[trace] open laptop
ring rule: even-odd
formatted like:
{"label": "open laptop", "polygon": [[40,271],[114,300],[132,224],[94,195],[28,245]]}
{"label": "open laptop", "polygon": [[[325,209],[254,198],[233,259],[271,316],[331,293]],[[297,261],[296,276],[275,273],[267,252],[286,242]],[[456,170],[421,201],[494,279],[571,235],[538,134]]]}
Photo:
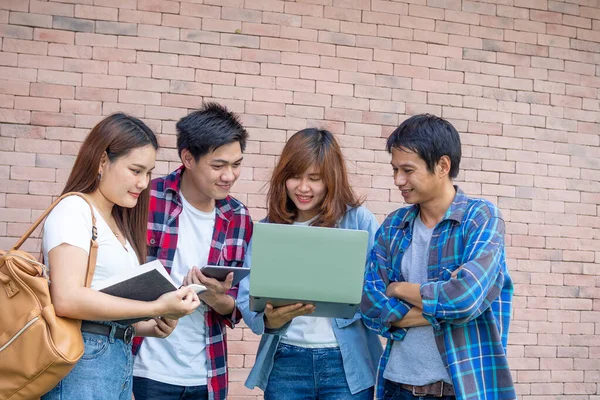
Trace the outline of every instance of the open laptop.
{"label": "open laptop", "polygon": [[361,301],[368,242],[368,232],[364,231],[294,225],[256,223],[253,230],[250,283],[250,307],[252,311],[263,311],[267,302],[271,303],[275,307],[299,303],[316,305],[315,311],[311,316],[320,317],[353,318]]}

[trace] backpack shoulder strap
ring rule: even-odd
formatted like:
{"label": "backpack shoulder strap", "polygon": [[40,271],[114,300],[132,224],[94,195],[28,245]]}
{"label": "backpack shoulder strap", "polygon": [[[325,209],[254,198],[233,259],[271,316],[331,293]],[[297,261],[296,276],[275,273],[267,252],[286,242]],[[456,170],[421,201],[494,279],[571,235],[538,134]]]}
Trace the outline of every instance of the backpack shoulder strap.
{"label": "backpack shoulder strap", "polygon": [[98,244],[97,243],[97,233],[96,220],[92,205],[85,195],[83,193],[75,192],[70,192],[62,195],[51,204],[38,218],[16,243],[11,250],[18,250],[21,246],[30,236],[60,201],[69,196],[75,195],[80,197],[85,200],[88,205],[89,205],[92,219],[92,236],[90,240],[90,249],[89,253],[85,286],[90,288],[96,264]]}

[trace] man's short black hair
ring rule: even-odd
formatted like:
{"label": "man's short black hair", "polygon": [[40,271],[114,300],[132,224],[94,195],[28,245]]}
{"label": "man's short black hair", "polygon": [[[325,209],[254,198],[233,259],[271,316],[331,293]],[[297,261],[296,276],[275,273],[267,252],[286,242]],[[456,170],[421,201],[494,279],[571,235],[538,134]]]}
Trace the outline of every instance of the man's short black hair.
{"label": "man's short black hair", "polygon": [[177,144],[178,152],[180,157],[183,150],[187,148],[197,162],[203,156],[213,151],[222,146],[235,142],[239,142],[242,152],[245,150],[248,133],[241,124],[237,115],[218,103],[209,102],[204,104],[201,108],[180,119],[176,124],[177,136]]}
{"label": "man's short black hair", "polygon": [[436,164],[438,163],[442,156],[449,156],[451,163],[451,167],[449,173],[451,179],[456,178],[459,172],[459,166],[461,158],[461,144],[459,134],[452,124],[442,118],[429,114],[420,114],[411,117],[403,122],[397,129],[392,132],[387,141],[386,149],[390,154],[393,148],[398,148],[403,147],[415,152],[421,158],[425,161],[429,172],[434,173]]}

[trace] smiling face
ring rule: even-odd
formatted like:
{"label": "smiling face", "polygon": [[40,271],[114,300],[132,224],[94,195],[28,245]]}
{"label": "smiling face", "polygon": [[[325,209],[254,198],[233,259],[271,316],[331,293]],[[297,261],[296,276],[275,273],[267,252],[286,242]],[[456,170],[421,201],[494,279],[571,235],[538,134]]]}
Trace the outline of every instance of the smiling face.
{"label": "smiling face", "polygon": [[107,157],[103,157],[99,171],[101,174],[102,178],[99,184],[99,189],[105,198],[109,201],[122,207],[132,208],[136,205],[141,192],[147,188],[150,180],[151,171],[155,168],[156,151],[152,145],[146,145],[146,146],[135,148],[125,155],[117,158],[113,161],[109,161]]}
{"label": "smiling face", "polygon": [[[182,153],[182,159],[185,166],[184,179],[192,184],[186,186],[186,190],[183,195],[189,200],[195,199],[199,203],[214,204],[214,200],[220,200],[227,197],[233,185],[240,175],[243,156],[240,143],[236,141],[231,143],[224,145],[206,154],[195,161],[191,153],[186,148]],[[185,192],[189,189],[189,193]]]}
{"label": "smiling face", "polygon": [[286,190],[288,198],[292,201],[297,209],[297,213],[296,222],[304,222],[309,220],[319,214],[323,201],[327,193],[327,187],[321,176],[319,168],[314,164],[302,174],[290,177],[285,182]]}
{"label": "smiling face", "polygon": [[394,173],[394,184],[400,189],[405,202],[409,204],[419,204],[423,205],[429,203],[439,197],[443,191],[444,185],[444,181],[437,175],[428,170],[426,162],[416,153],[404,147],[396,148],[392,148],[392,158],[391,163]]}

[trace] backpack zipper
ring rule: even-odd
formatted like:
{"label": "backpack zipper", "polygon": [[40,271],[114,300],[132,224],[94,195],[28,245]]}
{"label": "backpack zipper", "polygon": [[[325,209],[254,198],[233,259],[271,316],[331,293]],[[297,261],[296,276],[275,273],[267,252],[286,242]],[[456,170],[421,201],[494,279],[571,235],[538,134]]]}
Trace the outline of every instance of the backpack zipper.
{"label": "backpack zipper", "polygon": [[28,321],[26,325],[17,332],[6,344],[1,347],[0,348],[0,352],[1,352],[6,348],[21,335],[32,325],[39,320],[39,316],[35,316],[32,320]]}
{"label": "backpack zipper", "polygon": [[48,269],[46,265],[35,260],[30,259],[17,254],[10,254],[11,257],[15,257],[25,261],[27,262],[31,262],[37,264],[42,270],[42,277],[46,278],[50,284],[49,278]]}
{"label": "backpack zipper", "polygon": [[36,260],[25,257],[18,254],[10,253],[6,253],[6,255],[8,255],[12,257],[16,257],[21,259],[25,261],[34,263],[40,266],[45,266],[45,265]]}

